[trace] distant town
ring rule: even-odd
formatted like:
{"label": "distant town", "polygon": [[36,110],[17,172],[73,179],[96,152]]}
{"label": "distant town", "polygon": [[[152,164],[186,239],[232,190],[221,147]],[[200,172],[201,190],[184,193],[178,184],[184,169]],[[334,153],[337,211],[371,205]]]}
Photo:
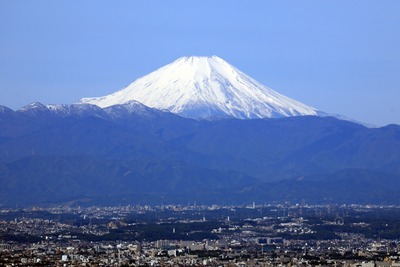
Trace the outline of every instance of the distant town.
{"label": "distant town", "polygon": [[90,207],[68,206],[17,208],[0,207],[0,266],[241,266],[344,266],[381,267],[400,266],[400,206],[356,205],[310,205],[303,201],[299,203],[263,204],[254,203],[241,206],[202,205],[195,203],[189,203],[185,205],[164,205],[156,206],[140,205],[107,207],[95,206]]}

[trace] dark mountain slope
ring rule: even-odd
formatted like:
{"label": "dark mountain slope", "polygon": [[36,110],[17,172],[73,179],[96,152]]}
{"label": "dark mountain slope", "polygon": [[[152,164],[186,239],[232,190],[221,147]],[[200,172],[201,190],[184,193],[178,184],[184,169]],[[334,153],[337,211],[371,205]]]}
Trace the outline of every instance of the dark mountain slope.
{"label": "dark mountain slope", "polygon": [[[366,188],[379,188],[379,184],[374,184],[369,180],[393,177],[385,182],[395,185],[400,172],[400,126],[396,125],[371,129],[351,122],[329,117],[306,116],[276,119],[242,120],[234,119],[214,121],[207,121],[188,119],[146,107],[136,102],[103,109],[89,105],[57,106],[46,106],[36,103],[20,111],[15,112],[6,108],[0,108],[0,184],[4,189],[0,195],[1,199],[23,203],[70,200],[85,197],[92,199],[109,196],[116,200],[120,194],[133,199],[140,194],[147,200],[152,199],[186,200],[194,197],[200,201],[209,200],[244,201],[251,199],[273,200],[276,193],[273,188],[292,190],[300,195],[315,194],[315,199],[325,199],[321,194],[331,197],[328,191],[317,190],[318,186],[330,188],[333,192],[346,191],[335,187],[335,179],[344,186],[346,179],[367,179]],[[315,175],[326,177],[317,182],[313,179],[299,184],[295,181],[300,177],[311,177]],[[385,190],[381,189],[374,199],[382,202]],[[363,201],[360,194],[344,199]],[[290,198],[296,198],[295,194],[289,194]]]}
{"label": "dark mountain slope", "polygon": [[0,163],[0,200],[3,205],[19,204],[24,205],[46,203],[54,203],[89,200],[92,204],[101,199],[109,197],[115,199],[119,197],[128,199],[134,202],[139,201],[150,201],[155,195],[158,200],[164,199],[170,203],[176,200],[176,196],[184,195],[186,202],[193,193],[197,194],[203,191],[216,192],[249,186],[258,183],[257,180],[240,173],[232,172],[224,172],[207,169],[181,162],[150,160],[130,161],[98,160],[85,156],[64,157],[50,156],[33,156],[11,163]]}

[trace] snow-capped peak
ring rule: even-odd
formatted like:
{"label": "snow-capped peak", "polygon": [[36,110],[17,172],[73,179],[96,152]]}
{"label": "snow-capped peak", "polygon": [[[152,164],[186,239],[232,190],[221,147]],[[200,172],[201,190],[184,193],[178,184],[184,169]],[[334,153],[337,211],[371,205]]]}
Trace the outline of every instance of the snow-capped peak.
{"label": "snow-capped peak", "polygon": [[128,102],[134,100],[153,108],[169,111],[185,117],[201,119],[206,118],[216,118],[233,117],[242,119],[253,118],[260,118],[283,117],[303,115],[318,115],[320,111],[282,95],[258,82],[217,56],[207,57],[192,57],[183,57],[133,82],[123,89],[107,96],[81,99],[80,103],[94,104],[103,108]]}

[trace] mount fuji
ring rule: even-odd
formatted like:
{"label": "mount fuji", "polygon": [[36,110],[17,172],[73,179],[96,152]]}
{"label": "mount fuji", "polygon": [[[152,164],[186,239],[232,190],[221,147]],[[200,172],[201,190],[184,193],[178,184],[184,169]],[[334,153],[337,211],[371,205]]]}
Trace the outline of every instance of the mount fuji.
{"label": "mount fuji", "polygon": [[237,118],[242,119],[273,118],[312,115],[326,115],[325,113],[283,95],[263,85],[217,56],[207,57],[183,57],[129,84],[126,88],[106,96],[89,98],[83,98],[77,103],[84,104],[93,104],[103,108],[127,103],[134,100],[152,108],[169,111],[183,117],[200,119]]}

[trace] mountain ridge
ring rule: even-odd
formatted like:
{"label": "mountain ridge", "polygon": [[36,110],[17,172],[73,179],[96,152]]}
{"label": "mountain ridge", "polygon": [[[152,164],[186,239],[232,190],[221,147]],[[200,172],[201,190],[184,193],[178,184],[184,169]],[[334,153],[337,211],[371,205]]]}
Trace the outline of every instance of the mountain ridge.
{"label": "mountain ridge", "polygon": [[[84,199],[100,200],[105,204],[116,204],[110,200],[126,199],[132,203],[154,201],[173,203],[180,201],[243,203],[250,199],[257,201],[278,201],[295,200],[301,196],[323,202],[325,196],[337,195],[336,200],[345,199],[361,203],[381,203],[385,198],[385,192],[392,192],[400,173],[400,125],[390,125],[380,128],[367,128],[361,125],[331,117],[305,116],[282,118],[245,120],[229,119],[212,121],[191,119],[147,107],[137,102],[102,109],[91,105],[50,107],[36,103],[18,111],[7,109],[0,110],[0,204],[36,204]],[[345,195],[346,179],[357,184],[365,183],[365,192],[373,192],[373,188],[383,182],[378,195],[349,197]],[[386,203],[398,203],[394,196]],[[336,182],[340,182],[340,187],[334,187]],[[201,187],[201,193],[194,192]],[[319,192],[313,196],[307,194]]]}

